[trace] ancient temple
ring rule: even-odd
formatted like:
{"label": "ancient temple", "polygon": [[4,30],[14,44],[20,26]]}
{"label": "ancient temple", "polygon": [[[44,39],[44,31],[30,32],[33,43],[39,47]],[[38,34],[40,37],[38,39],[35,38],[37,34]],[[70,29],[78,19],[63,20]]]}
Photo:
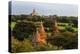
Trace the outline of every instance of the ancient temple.
{"label": "ancient temple", "polygon": [[40,42],[45,44],[46,42],[45,38],[46,40],[46,34],[43,24],[43,22],[41,21],[39,29],[40,37],[41,41]]}
{"label": "ancient temple", "polygon": [[56,35],[59,33],[59,29],[58,28],[56,19],[54,19],[52,30],[53,30],[53,34]]}
{"label": "ancient temple", "polygon": [[34,35],[33,40],[33,45],[35,46],[39,44],[46,44],[46,35],[43,24],[41,21],[40,26],[39,28]]}
{"label": "ancient temple", "polygon": [[31,14],[33,16],[37,16],[38,15],[35,10],[34,8]]}
{"label": "ancient temple", "polygon": [[32,43],[34,47],[38,47],[37,46],[39,42],[40,35],[37,29],[36,33],[33,33]]}
{"label": "ancient temple", "polygon": [[57,23],[55,19],[53,25],[53,32],[59,32],[58,29]]}

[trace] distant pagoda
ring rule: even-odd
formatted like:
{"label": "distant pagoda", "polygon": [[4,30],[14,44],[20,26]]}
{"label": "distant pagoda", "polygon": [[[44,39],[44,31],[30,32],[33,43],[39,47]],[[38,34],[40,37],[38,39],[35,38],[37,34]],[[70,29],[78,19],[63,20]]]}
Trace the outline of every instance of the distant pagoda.
{"label": "distant pagoda", "polygon": [[38,15],[35,10],[34,8],[31,14],[33,16],[37,16]]}
{"label": "distant pagoda", "polygon": [[53,32],[56,33],[54,32],[59,32],[56,20],[54,20],[53,27]]}
{"label": "distant pagoda", "polygon": [[56,19],[55,18],[52,26],[53,35],[55,35],[59,34],[59,31]]}

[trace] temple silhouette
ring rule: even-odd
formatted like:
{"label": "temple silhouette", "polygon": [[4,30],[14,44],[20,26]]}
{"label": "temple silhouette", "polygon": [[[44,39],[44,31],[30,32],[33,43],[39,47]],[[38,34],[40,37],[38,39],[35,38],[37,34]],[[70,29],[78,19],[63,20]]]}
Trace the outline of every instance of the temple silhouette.
{"label": "temple silhouette", "polygon": [[31,14],[31,16],[37,16],[38,14],[34,8]]}

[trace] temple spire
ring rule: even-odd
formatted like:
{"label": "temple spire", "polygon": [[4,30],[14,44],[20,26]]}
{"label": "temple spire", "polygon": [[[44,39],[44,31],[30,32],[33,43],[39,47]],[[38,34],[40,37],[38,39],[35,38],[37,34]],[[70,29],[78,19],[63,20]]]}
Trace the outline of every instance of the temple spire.
{"label": "temple spire", "polygon": [[43,22],[41,21],[39,29],[40,37],[42,43],[46,43],[46,35],[45,30],[43,24]]}
{"label": "temple spire", "polygon": [[37,29],[35,35],[33,37],[33,42],[34,46],[37,46],[39,44],[46,44],[46,34],[44,29],[43,22],[41,21],[39,29]]}
{"label": "temple spire", "polygon": [[54,19],[53,28],[52,26],[53,30],[53,34],[55,34],[55,35],[59,33],[59,32],[56,19]]}
{"label": "temple spire", "polygon": [[36,16],[37,14],[35,9],[34,8],[31,14],[32,16]]}

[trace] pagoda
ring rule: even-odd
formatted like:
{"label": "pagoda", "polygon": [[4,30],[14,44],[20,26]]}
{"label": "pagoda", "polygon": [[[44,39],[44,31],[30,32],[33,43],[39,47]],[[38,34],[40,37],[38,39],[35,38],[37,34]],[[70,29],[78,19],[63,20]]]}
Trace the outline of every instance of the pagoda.
{"label": "pagoda", "polygon": [[55,19],[53,25],[53,30],[54,34],[55,32],[59,32],[58,29],[57,23]]}
{"label": "pagoda", "polygon": [[33,36],[33,45],[36,46],[39,44],[39,45],[44,44],[46,44],[46,35],[43,24],[41,21],[39,29],[38,28],[36,32]]}
{"label": "pagoda", "polygon": [[37,16],[37,14],[34,8],[31,14],[33,16]]}
{"label": "pagoda", "polygon": [[40,37],[41,41],[40,42],[45,44],[46,42],[45,38],[46,40],[46,34],[43,24],[43,22],[41,21],[39,29]]}
{"label": "pagoda", "polygon": [[53,33],[51,34],[55,35],[58,35],[59,33],[59,29],[58,28],[56,19],[55,18],[53,24],[52,29]]}

